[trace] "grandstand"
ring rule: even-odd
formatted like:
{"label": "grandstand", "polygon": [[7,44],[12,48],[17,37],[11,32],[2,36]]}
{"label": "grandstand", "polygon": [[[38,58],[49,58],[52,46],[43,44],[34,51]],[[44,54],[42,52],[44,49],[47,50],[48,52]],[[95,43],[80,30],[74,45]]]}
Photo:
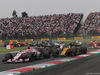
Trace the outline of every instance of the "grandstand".
{"label": "grandstand", "polygon": [[93,35],[97,35],[100,34],[100,12],[92,12],[94,13],[90,13],[86,19],[84,23],[80,28],[78,31],[78,33],[83,34]]}
{"label": "grandstand", "polygon": [[100,33],[100,12],[93,12],[89,14],[83,24],[81,24],[81,21],[83,17],[83,14],[81,13],[74,13],[62,14],[46,15],[38,16],[26,17],[28,18],[22,17],[5,18],[0,19],[0,38],[1,40],[18,39],[32,39],[49,38],[65,37],[69,38],[67,37],[73,37],[75,35],[80,36],[80,34],[87,35],[99,35]]}
{"label": "grandstand", "polygon": [[0,39],[4,39],[2,40],[9,39],[23,39],[38,38],[42,38],[46,37],[45,38],[49,37],[49,38],[53,37],[51,38],[62,37],[68,37],[69,35],[71,36],[75,33],[76,33],[81,24],[80,25],[83,15],[82,13],[70,13],[68,14],[60,14],[48,15],[40,16],[26,17],[28,18],[22,17],[8,18],[4,18],[0,19]]}

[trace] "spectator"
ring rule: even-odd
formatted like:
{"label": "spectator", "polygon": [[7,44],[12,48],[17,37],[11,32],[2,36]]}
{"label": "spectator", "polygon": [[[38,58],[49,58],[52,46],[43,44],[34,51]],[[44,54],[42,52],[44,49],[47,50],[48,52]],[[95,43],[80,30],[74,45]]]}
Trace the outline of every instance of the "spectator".
{"label": "spectator", "polygon": [[0,36],[4,36],[3,37],[3,39],[12,39],[23,38],[21,39],[25,38],[28,39],[26,38],[31,38],[35,37],[33,38],[41,37],[39,38],[46,37],[58,37],[63,36],[69,34],[67,33],[74,34],[72,33],[76,30],[75,29],[79,23],[80,19],[81,21],[81,16],[84,14],[72,13],[70,13],[66,15],[64,14],[60,14],[56,15],[58,14],[50,15],[40,16],[26,17],[28,18],[22,17],[8,18],[4,18],[0,19],[0,28],[3,32],[3,34],[1,35]]}
{"label": "spectator", "polygon": [[93,12],[95,13],[90,13],[86,19],[84,23],[81,27],[78,32],[81,34],[87,34],[93,32],[97,33],[95,34],[99,33],[100,35],[100,12]]}

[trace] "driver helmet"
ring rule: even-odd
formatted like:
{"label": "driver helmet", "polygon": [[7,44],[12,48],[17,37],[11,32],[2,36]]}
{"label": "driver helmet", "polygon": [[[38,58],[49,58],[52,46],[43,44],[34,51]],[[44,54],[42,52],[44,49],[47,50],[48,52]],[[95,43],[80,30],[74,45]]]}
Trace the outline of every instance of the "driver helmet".
{"label": "driver helmet", "polygon": [[74,41],[72,42],[74,43],[78,43],[80,41],[76,40]]}
{"label": "driver helmet", "polygon": [[94,39],[93,42],[96,42]]}

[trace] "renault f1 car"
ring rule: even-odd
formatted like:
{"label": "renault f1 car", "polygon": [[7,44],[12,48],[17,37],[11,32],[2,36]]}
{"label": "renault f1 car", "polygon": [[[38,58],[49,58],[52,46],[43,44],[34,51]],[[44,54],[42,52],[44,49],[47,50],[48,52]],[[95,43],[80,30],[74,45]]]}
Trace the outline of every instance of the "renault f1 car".
{"label": "renault f1 car", "polygon": [[42,46],[44,47],[48,47],[50,52],[50,55],[53,57],[58,57],[59,55],[60,50],[62,50],[64,48],[65,44],[66,43],[61,42],[63,43],[49,41],[42,41]]}
{"label": "renault f1 car", "polygon": [[70,43],[69,46],[65,47],[62,51],[60,55],[63,56],[67,56],[68,55],[73,56],[77,56],[79,54],[86,54],[87,52],[87,48],[82,46],[82,43],[80,42],[72,42],[74,43]]}

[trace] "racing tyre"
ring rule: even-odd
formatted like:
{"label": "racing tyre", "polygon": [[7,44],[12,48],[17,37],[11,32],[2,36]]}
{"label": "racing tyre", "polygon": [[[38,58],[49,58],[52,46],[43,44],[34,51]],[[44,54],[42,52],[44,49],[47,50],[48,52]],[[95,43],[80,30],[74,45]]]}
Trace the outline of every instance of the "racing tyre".
{"label": "racing tyre", "polygon": [[29,62],[33,62],[35,59],[34,53],[28,53],[27,57],[29,58]]}
{"label": "racing tyre", "polygon": [[77,56],[77,48],[73,48],[72,53],[71,51],[71,56]]}
{"label": "racing tyre", "polygon": [[13,55],[11,53],[7,53],[5,56],[5,59],[2,60],[2,62],[5,62],[9,59],[13,60],[11,59],[13,59]]}
{"label": "racing tyre", "polygon": [[49,50],[45,50],[44,52],[43,50],[43,57],[46,58],[50,58],[50,51]]}
{"label": "racing tyre", "polygon": [[59,56],[59,50],[56,49],[52,51],[52,56],[57,57]]}
{"label": "racing tyre", "polygon": [[86,54],[87,52],[87,48],[85,47],[81,47],[81,52],[82,54]]}

